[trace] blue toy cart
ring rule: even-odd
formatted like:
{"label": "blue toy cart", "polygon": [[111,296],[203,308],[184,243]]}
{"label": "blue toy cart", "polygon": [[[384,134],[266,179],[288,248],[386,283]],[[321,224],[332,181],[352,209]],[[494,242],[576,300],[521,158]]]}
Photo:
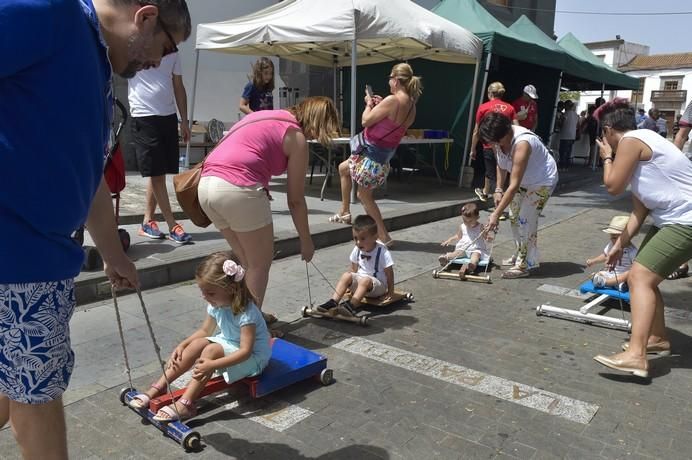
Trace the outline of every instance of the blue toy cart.
{"label": "blue toy cart", "polygon": [[[272,356],[268,365],[260,375],[229,384],[221,376],[208,380],[199,398],[215,393],[228,390],[231,386],[242,384],[248,387],[250,395],[254,398],[259,398],[309,378],[317,378],[324,386],[333,383],[333,371],[327,368],[327,358],[295,344],[277,338],[272,340]],[[170,422],[160,422],[153,419],[154,415],[163,407],[171,404],[185,393],[185,388],[163,395],[150,401],[149,407],[138,409],[130,408],[144,419],[148,421],[177,442],[186,450],[198,450],[201,444],[201,435],[180,421]],[[120,401],[126,406],[140,392],[133,388],[124,388],[120,394]]]}

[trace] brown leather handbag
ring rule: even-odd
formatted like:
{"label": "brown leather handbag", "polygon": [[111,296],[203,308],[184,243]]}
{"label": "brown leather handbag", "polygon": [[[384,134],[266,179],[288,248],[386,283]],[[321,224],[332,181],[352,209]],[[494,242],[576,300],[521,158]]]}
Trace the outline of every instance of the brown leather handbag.
{"label": "brown leather handbag", "polygon": [[[186,215],[196,226],[205,228],[209,226],[212,222],[201,207],[198,196],[198,189],[204,162],[206,158],[203,161],[186,171],[181,172],[173,177],[173,183],[178,203]],[[244,126],[260,121],[269,120],[277,120],[291,122],[295,123],[295,120],[275,116],[244,122],[240,122],[233,127],[217,144],[217,146],[221,144],[225,138]]]}
{"label": "brown leather handbag", "polygon": [[181,172],[173,177],[173,183],[178,203],[186,215],[196,226],[206,228],[212,223],[201,207],[198,196],[198,188],[201,177],[204,161],[203,161],[186,171]]}

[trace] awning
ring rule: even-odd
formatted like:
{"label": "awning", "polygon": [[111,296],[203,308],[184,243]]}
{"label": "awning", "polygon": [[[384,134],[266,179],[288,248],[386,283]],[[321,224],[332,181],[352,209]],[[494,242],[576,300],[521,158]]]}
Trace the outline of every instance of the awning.
{"label": "awning", "polygon": [[196,49],[247,55],[270,55],[318,66],[351,66],[351,41],[357,38],[357,65],[420,58],[444,62],[474,64],[482,54],[482,43],[471,32],[438,16],[409,0],[291,0],[287,0],[254,13],[235,19],[213,23],[200,24],[197,29]]}

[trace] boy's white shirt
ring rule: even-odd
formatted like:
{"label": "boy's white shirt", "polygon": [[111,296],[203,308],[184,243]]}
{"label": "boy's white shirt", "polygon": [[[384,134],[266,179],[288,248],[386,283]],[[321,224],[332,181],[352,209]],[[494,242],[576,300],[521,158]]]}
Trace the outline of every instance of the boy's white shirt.
{"label": "boy's white shirt", "polygon": [[[375,268],[375,258],[379,249],[381,249],[380,254],[380,260],[378,266],[378,272],[375,277],[387,287],[387,279],[383,269],[394,266],[394,263],[390,252],[384,244],[377,242],[373,250],[369,252],[362,251],[355,245],[350,255],[350,261],[353,263],[358,265],[357,273],[372,276],[374,276]],[[359,257],[359,255],[370,256],[369,260],[367,257]]]}

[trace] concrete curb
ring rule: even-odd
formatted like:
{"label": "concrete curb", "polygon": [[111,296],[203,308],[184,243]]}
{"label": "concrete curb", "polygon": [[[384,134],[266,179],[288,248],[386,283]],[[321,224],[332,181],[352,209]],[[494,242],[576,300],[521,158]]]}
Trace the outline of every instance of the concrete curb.
{"label": "concrete curb", "polygon": [[[194,272],[198,264],[216,249],[200,253],[196,256],[168,262],[149,267],[138,268],[141,290],[151,289],[165,285],[188,281],[194,278]],[[392,231],[424,224],[453,217],[458,215],[460,206],[465,203],[477,201],[472,199],[467,199],[433,209],[423,205],[412,211],[391,212],[383,216],[387,227]],[[76,281],[75,290],[78,306],[107,298],[111,295],[110,284],[104,274],[96,277]],[[352,237],[351,227],[346,225],[338,225],[326,223],[311,226],[312,236],[316,249],[323,248],[350,241]],[[276,259],[292,256],[300,253],[300,242],[294,232],[283,231],[275,233],[275,243]]]}
{"label": "concrete curb", "polygon": [[[192,280],[197,266],[206,256],[222,248],[208,248],[208,250],[195,255],[151,266],[138,268],[141,289],[145,290]],[[483,209],[487,205],[473,198],[434,208],[422,204],[413,210],[388,212],[383,217],[389,230],[393,231],[446,219],[457,216],[461,205],[471,202],[477,202]],[[109,298],[111,294],[110,285],[105,275],[75,281],[76,304],[81,305]],[[311,226],[312,236],[316,250],[350,241],[352,237],[350,226],[325,223]],[[300,253],[300,244],[295,232],[284,231],[275,233],[275,243],[276,259],[292,256]],[[581,178],[557,185],[557,190],[573,189],[595,181],[593,177]],[[130,220],[136,223],[141,221],[141,216],[131,215],[121,217],[121,225]],[[185,219],[184,213],[176,213],[176,219]]]}

